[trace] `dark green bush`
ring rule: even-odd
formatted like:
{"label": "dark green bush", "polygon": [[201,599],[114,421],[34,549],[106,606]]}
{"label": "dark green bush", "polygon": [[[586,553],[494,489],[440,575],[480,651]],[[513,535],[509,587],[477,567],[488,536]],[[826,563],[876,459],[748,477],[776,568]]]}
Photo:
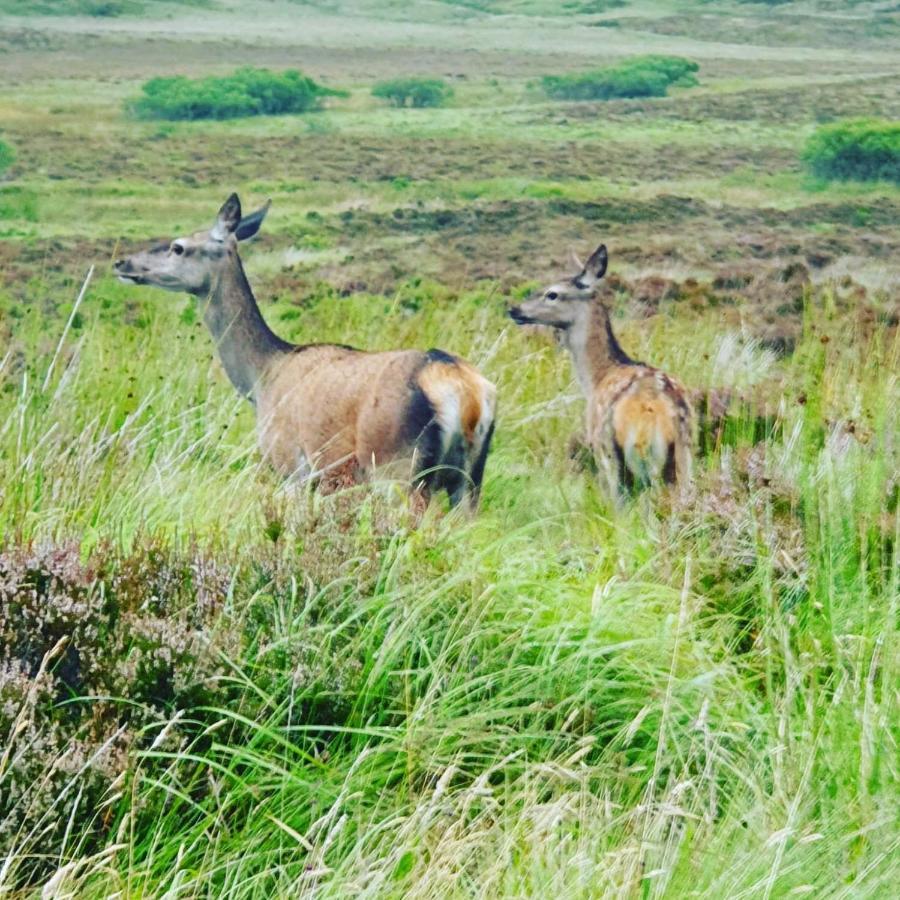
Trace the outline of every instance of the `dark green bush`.
{"label": "dark green bush", "polygon": [[803,151],[803,160],[814,175],[828,179],[855,180],[885,180],[900,184],[900,122],[871,119],[859,119],[839,122],[821,127],[810,137]]}
{"label": "dark green bush", "polygon": [[323,96],[341,96],[342,92],[326,89],[295,69],[278,73],[265,69],[243,68],[229,76],[192,79],[180,76],[154,78],[143,85],[143,96],[128,103],[128,110],[138,118],[178,120],[221,119],[263,115],[299,113],[318,108]]}
{"label": "dark green bush", "polygon": [[15,155],[14,152],[10,146],[1,140],[0,141],[0,174],[7,169],[14,159]]}
{"label": "dark green bush", "polygon": [[442,106],[452,95],[452,88],[440,79],[431,79],[410,77],[389,80],[377,83],[372,90],[372,95],[379,98],[386,99],[393,105],[397,107],[411,106],[418,108]]}
{"label": "dark green bush", "polygon": [[631,58],[619,64],[590,72],[563,76],[543,76],[541,85],[546,94],[553,99],[574,100],[605,100],[621,98],[660,97],[666,95],[669,85],[690,86],[697,84],[695,74],[699,68],[698,64],[683,58],[670,56],[650,55]]}

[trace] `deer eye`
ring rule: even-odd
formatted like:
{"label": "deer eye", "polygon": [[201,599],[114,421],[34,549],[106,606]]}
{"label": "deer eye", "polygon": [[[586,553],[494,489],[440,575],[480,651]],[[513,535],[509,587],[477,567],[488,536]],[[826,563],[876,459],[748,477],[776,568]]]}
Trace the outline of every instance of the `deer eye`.
{"label": "deer eye", "polygon": [[549,291],[545,296],[547,300],[551,301],[555,301],[558,297],[558,293],[554,291]]}
{"label": "deer eye", "polygon": [[178,243],[173,243],[170,248],[172,252],[176,255],[182,255],[184,252],[184,246]]}

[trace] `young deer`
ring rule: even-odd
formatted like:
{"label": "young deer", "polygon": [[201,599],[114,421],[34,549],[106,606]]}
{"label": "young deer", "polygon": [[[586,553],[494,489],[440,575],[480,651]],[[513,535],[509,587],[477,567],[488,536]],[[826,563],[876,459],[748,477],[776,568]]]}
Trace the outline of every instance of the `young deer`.
{"label": "young deer", "polygon": [[606,246],[600,245],[577,276],[548,286],[508,312],[517,324],[541,324],[557,329],[562,341],[572,355],[577,375],[587,400],[586,437],[613,498],[618,501],[621,487],[628,489],[663,481],[684,486],[690,481],[693,437],[693,413],[685,390],[677,381],[659,370],[631,359],[622,349],[613,332],[608,311],[593,290],[606,271],[608,259]]}
{"label": "young deer", "polygon": [[493,429],[495,389],[472,365],[440,350],[367,352],[336,344],[291,344],[274,335],[262,317],[238,256],[238,242],[257,234],[269,205],[242,219],[239,198],[233,193],[222,207],[212,229],[180,238],[114,263],[120,281],[191,294],[200,301],[206,325],[214,338],[223,367],[235,388],[255,405],[260,447],[265,458],[283,475],[314,476],[324,490],[359,481],[376,466],[404,464],[411,475],[416,503],[421,507],[433,491],[446,490],[453,506],[465,497],[476,506]]}

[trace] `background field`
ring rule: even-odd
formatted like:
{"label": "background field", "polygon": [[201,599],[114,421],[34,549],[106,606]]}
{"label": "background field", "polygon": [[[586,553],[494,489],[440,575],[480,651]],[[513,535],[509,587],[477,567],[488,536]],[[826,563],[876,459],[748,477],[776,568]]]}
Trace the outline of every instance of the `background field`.
{"label": "background field", "polygon": [[[891,2],[496,2],[50,2],[0,0],[0,136],[17,154],[0,185],[0,895],[150,897],[893,897],[897,880],[898,365],[900,190],[895,184],[818,182],[803,171],[799,153],[816,125],[849,116],[900,117],[900,7]],[[232,392],[190,300],[116,283],[108,264],[132,248],[207,226],[232,189],[250,209],[271,196],[272,212],[244,259],[266,319],[284,338],[372,347],[440,346],[473,360],[499,387],[498,431],[477,520],[435,509],[415,532],[390,484],[325,498],[279,483],[257,458],[251,413]],[[611,251],[606,293],[623,346],[701,391],[732,389],[745,399],[705,444],[694,495],[641,500],[615,516],[567,451],[584,411],[568,360],[547,336],[517,331],[503,313],[509,302],[604,240]],[[135,122],[122,109],[150,76],[227,74],[242,65],[297,68],[349,96],[329,98],[320,112],[217,122]],[[536,80],[618,61],[634,53],[674,53],[698,61],[700,85],[658,100],[567,103],[547,101]],[[413,74],[447,79],[454,98],[442,109],[393,109],[369,95],[375,80]],[[75,316],[72,307],[90,265],[95,271]]]}

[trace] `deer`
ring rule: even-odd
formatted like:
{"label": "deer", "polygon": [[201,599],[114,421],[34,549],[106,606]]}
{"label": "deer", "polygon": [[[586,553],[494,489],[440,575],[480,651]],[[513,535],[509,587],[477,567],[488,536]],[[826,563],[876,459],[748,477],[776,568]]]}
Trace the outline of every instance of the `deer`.
{"label": "deer", "polygon": [[420,515],[435,492],[446,491],[452,508],[464,500],[472,511],[477,507],[494,426],[496,387],[467,361],[438,349],[423,351],[405,349],[369,352],[341,344],[323,343],[294,344],[280,338],[268,326],[255,299],[240,258],[238,244],[257,235],[270,204],[244,217],[238,195],[233,192],[222,206],[211,229],[178,237],[113,263],[116,277],[125,284],[155,287],[196,297],[228,380],[255,408],[258,442],[262,456],[281,476],[311,481],[324,493],[366,481],[378,469],[396,467],[409,478],[413,512]]}
{"label": "deer", "polygon": [[595,291],[608,266],[608,249],[602,243],[574,277],[554,282],[507,311],[517,325],[540,325],[552,327],[572,358],[580,386],[586,398],[586,437],[605,487],[616,506],[621,505],[623,490],[633,494],[639,489],[662,483],[677,484],[682,490],[690,484],[694,438],[694,414],[685,388],[674,378],[660,370],[631,358],[622,348],[613,331],[609,311]]}

